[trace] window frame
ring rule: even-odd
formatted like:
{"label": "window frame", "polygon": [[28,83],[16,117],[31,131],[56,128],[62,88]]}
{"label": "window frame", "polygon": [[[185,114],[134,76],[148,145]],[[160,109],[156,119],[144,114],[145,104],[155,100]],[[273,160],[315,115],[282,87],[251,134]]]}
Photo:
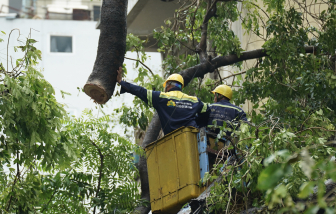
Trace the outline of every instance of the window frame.
{"label": "window frame", "polygon": [[[67,55],[67,56],[75,54],[75,36],[73,35],[65,34],[51,33],[49,34],[48,35],[48,52],[49,54],[62,55]],[[51,49],[51,38],[52,36],[61,37],[71,37],[72,39],[72,52],[52,52]]]}
{"label": "window frame", "polygon": [[[93,5],[92,8],[92,21],[95,21],[96,22],[100,20],[101,18],[101,13],[102,5]],[[99,15],[98,20],[94,20],[95,16],[94,12],[95,10],[94,9],[95,7],[99,7]]]}

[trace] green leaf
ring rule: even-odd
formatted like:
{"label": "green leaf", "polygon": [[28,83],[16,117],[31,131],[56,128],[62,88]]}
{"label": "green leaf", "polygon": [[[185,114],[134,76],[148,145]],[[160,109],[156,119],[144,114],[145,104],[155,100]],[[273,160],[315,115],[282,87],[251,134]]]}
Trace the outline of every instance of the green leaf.
{"label": "green leaf", "polygon": [[312,167],[314,166],[315,162],[313,158],[310,155],[307,149],[305,149],[301,151],[302,161],[300,162],[300,166],[304,174],[309,178],[311,178],[311,175],[313,171]]}
{"label": "green leaf", "polygon": [[258,183],[257,188],[261,190],[266,190],[275,187],[277,184],[285,174],[285,172],[281,164],[272,164],[267,167],[261,172],[258,178]]}
{"label": "green leaf", "polygon": [[71,93],[66,92],[62,90],[60,90],[62,98],[64,99],[65,97],[65,95],[71,96]]}
{"label": "green leaf", "polygon": [[313,190],[315,183],[311,181],[309,182],[305,182],[305,183],[301,185],[299,195],[298,193],[298,197],[303,199],[308,197],[309,195],[313,193]]}
{"label": "green leaf", "polygon": [[304,212],[304,214],[316,214],[318,212],[319,208],[318,206],[313,206],[311,207]]}
{"label": "green leaf", "polygon": [[28,42],[32,44],[36,43],[37,41],[34,39],[28,39]]}
{"label": "green leaf", "polygon": [[287,191],[286,187],[282,184],[275,190],[275,193],[283,198],[286,196],[287,192]]}
{"label": "green leaf", "polygon": [[271,155],[264,160],[264,165],[267,166],[272,163],[275,158],[276,158],[276,154],[273,154]]}
{"label": "green leaf", "polygon": [[336,212],[336,210],[333,208],[329,207],[325,209],[325,214],[335,214]]}
{"label": "green leaf", "polygon": [[276,186],[276,185],[281,178],[283,177],[284,173],[283,168],[282,170],[281,164],[273,164],[269,166],[261,172],[258,178],[258,189],[262,190],[266,190]]}

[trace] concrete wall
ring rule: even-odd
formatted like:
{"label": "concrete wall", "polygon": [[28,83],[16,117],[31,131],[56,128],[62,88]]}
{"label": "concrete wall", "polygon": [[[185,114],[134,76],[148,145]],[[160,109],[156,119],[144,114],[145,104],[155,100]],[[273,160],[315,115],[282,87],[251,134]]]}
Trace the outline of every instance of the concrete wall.
{"label": "concrete wall", "polygon": [[0,0],[0,8],[3,8],[1,9],[2,13],[8,13],[8,7],[2,6],[4,5],[8,6],[9,4],[9,0]]}
{"label": "concrete wall", "polygon": [[[243,47],[243,49],[247,39],[242,28],[242,24],[240,19],[238,19],[238,20],[229,24],[230,28],[235,34],[239,39]],[[237,67],[233,66],[223,66],[225,67],[221,67],[218,69],[221,77],[224,78],[233,74],[243,71],[245,69],[239,70]],[[236,78],[232,77],[223,80],[223,84],[229,85],[231,88],[233,81],[237,80]],[[248,107],[250,106],[248,102],[247,101],[244,105],[240,105],[241,109],[242,107],[245,112],[248,112],[250,108]],[[213,73],[211,74],[207,74],[206,77],[211,78],[215,78],[219,80],[218,74],[217,73]],[[237,6],[240,11],[242,7],[242,2],[238,2]],[[237,87],[232,87],[232,90],[236,90],[239,88]]]}
{"label": "concrete wall", "polygon": [[86,9],[91,10],[91,16],[93,19],[93,7],[96,6],[101,6],[102,2],[101,0],[72,0],[36,0],[36,15],[44,20],[46,12],[46,8],[51,8],[52,12],[67,13],[72,13],[72,8],[82,9]]}
{"label": "concrete wall", "polygon": [[129,13],[133,8],[138,1],[139,0],[128,0],[128,4],[127,13]]}
{"label": "concrete wall", "polygon": [[[47,80],[52,84],[56,92],[56,97],[58,101],[65,104],[68,111],[77,116],[86,108],[93,109],[97,114],[96,105],[85,93],[78,91],[77,87],[82,88],[91,72],[95,61],[100,31],[95,29],[95,22],[87,21],[69,21],[47,20],[16,19],[11,21],[4,18],[0,18],[0,30],[7,32],[6,38],[11,30],[15,28],[20,29],[21,39],[24,40],[28,35],[31,29],[32,34],[31,37],[38,41],[35,46],[42,51],[42,60],[38,67],[42,72]],[[73,40],[73,53],[50,53],[50,36],[55,35],[72,36]],[[103,110],[111,113],[114,108],[119,107],[124,103],[130,106],[134,96],[128,94],[118,97],[114,97],[108,102]],[[147,53],[151,57],[146,64],[155,72],[161,72],[161,57],[159,53]],[[130,60],[125,60],[126,65],[128,72],[127,80],[131,82],[137,75],[135,68],[135,62]],[[14,52],[12,47],[20,44],[15,40],[19,35],[16,30],[12,35],[10,42],[10,54],[14,60],[23,54]],[[6,66],[6,41],[0,44],[0,61]],[[65,96],[64,100],[61,95],[60,90],[68,92],[72,94],[71,96]],[[126,56],[132,58],[136,58],[136,53],[127,53]]]}
{"label": "concrete wall", "polygon": [[9,8],[9,13],[17,13],[19,9],[20,10],[21,10],[22,4],[22,0],[10,0],[9,2],[9,6],[12,8]]}
{"label": "concrete wall", "polygon": [[[242,28],[242,34],[241,45],[243,49],[247,50],[252,50],[261,48],[265,41],[261,38],[255,34],[251,32],[246,32],[246,30]],[[307,0],[305,4],[309,12],[317,13],[314,15],[319,16],[322,11],[328,9],[327,5],[325,1],[317,0],[315,3],[315,0]],[[309,15],[307,17],[305,13],[304,18],[304,26],[308,27],[313,26],[317,28],[317,29],[321,29],[321,24],[317,22],[314,18]],[[265,14],[261,12],[260,14],[263,18],[263,23],[260,19],[259,22],[260,28],[259,32],[262,38],[266,34],[266,30],[263,25],[268,18]],[[245,71],[255,66],[257,62],[257,58],[253,60],[249,60],[244,62],[242,71]],[[299,2],[287,1],[285,5],[287,11],[290,7],[299,8],[297,4]],[[261,0],[258,0],[257,3],[265,12],[266,8]],[[246,104],[246,109],[251,109],[252,105],[249,101]],[[243,10],[243,17],[249,11]],[[309,36],[311,37],[314,35],[310,34]],[[305,11],[300,11],[303,12]]]}

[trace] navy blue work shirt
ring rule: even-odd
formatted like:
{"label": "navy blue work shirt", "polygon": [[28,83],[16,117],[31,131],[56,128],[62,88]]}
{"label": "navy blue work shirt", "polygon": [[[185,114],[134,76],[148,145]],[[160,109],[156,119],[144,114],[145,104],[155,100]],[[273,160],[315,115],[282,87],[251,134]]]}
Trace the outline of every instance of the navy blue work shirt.
{"label": "navy blue work shirt", "polygon": [[201,115],[207,111],[209,106],[196,97],[192,96],[182,93],[180,89],[176,87],[172,88],[169,92],[164,93],[166,92],[148,90],[140,86],[135,85],[121,80],[120,85],[122,86],[121,89],[120,94],[127,92],[132,94],[138,97],[150,106],[153,106],[156,110],[160,119],[162,129],[165,135],[183,126],[192,126],[198,128],[196,121],[195,121],[197,113]]}
{"label": "navy blue work shirt", "polygon": [[[247,121],[246,114],[241,108],[230,103],[230,101],[226,100],[222,100],[220,101],[209,105],[210,111],[205,115],[198,115],[197,120],[197,122],[199,126],[214,125],[213,121],[216,121],[217,126],[223,126],[223,125],[224,120],[227,124],[227,127],[231,128],[231,129],[240,127],[239,126],[238,122],[241,120]],[[219,128],[215,128],[217,129],[207,127],[207,130],[214,133],[218,134],[220,130]],[[226,135],[229,136],[233,133],[230,132],[226,132]],[[234,124],[238,125],[238,126],[231,126]]]}

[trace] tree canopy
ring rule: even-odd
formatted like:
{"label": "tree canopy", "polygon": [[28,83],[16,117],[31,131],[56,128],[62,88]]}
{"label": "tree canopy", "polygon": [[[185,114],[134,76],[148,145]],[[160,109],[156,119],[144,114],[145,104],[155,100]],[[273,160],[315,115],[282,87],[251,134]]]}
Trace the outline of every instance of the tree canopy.
{"label": "tree canopy", "polygon": [[[145,202],[140,200],[138,186],[136,181],[137,171],[133,161],[132,152],[142,152],[124,136],[112,132],[116,119],[109,115],[104,115],[98,118],[93,116],[90,110],[85,111],[81,117],[75,118],[68,115],[65,110],[63,104],[56,101],[54,89],[44,78],[38,67],[38,62],[41,58],[41,52],[33,46],[37,41],[29,37],[25,39],[19,37],[20,46],[14,47],[14,51],[21,52],[22,56],[12,64],[8,61],[1,61],[0,66],[0,116],[1,131],[0,142],[0,213],[130,213],[136,206]],[[0,42],[4,42],[5,32],[1,32]],[[17,30],[12,30],[8,36],[8,42],[12,34]]]}
{"label": "tree canopy", "polygon": [[[180,73],[184,78],[187,86],[183,92],[200,97],[204,102],[213,102],[209,92],[217,85],[225,83],[234,88],[233,102],[237,105],[248,104],[249,124],[243,124],[239,130],[234,130],[239,142],[232,146],[238,151],[238,160],[224,172],[216,170],[222,167],[226,160],[220,160],[208,177],[211,181],[219,176],[224,177],[216,186],[206,203],[207,211],[226,212],[237,212],[253,207],[258,207],[276,212],[301,212],[314,213],[321,209],[325,209],[329,212],[334,212],[335,200],[325,196],[325,181],[332,179],[335,183],[335,148],[335,108],[336,78],[335,55],[336,18],[335,1],[300,1],[295,0],[281,1],[270,0],[256,1],[206,0],[202,1],[185,1],[171,19],[166,20],[165,25],[153,32],[160,52],[164,54],[163,67],[166,76],[173,73]],[[158,117],[148,110],[147,106],[135,99],[133,108],[125,108],[123,118],[128,117],[134,126],[143,128],[143,121],[150,121],[143,143],[143,147],[157,139],[160,128]],[[139,64],[139,76],[135,82],[152,90],[162,90],[161,84],[163,80],[155,75],[147,68]],[[223,76],[219,71],[230,64],[236,71]],[[243,36],[237,35],[232,27],[236,22],[241,23]],[[140,174],[143,178],[142,184],[147,182],[145,176],[147,171],[144,159]],[[148,199],[148,186],[143,186],[142,197]],[[134,42],[134,51],[142,50],[138,42]],[[238,201],[234,193],[237,189],[242,196]],[[132,116],[133,112],[143,116],[138,120]],[[219,137],[223,136],[227,127],[223,126]],[[149,210],[138,208],[143,214]],[[253,42],[260,45],[250,47]],[[316,196],[312,195],[315,187]],[[144,62],[139,56],[138,61]],[[211,77],[206,73],[213,73]]]}
{"label": "tree canopy", "polygon": [[[336,41],[336,0],[323,1],[285,0],[236,1],[224,0],[186,0],[171,19],[166,20],[165,25],[152,32],[160,51],[164,56],[163,65],[164,77],[155,74],[146,64],[147,57],[144,48],[146,41],[129,34],[126,41],[126,50],[137,52],[136,65],[138,73],[135,83],[152,90],[163,90],[162,85],[165,77],[173,73],[180,73],[185,80],[184,92],[199,97],[205,102],[213,102],[209,91],[220,84],[227,84],[234,88],[233,102],[237,105],[248,104],[249,122],[241,124],[240,128],[234,131],[237,141],[223,150],[233,149],[237,151],[236,159],[229,164],[226,160],[218,159],[212,171],[208,173],[203,185],[218,179],[203,207],[205,212],[234,213],[254,207],[268,212],[316,213],[322,208],[328,213],[335,213],[334,189],[328,189],[324,182],[336,182],[335,146],[336,72],[335,61]],[[1,133],[0,140],[1,181],[0,208],[4,213],[128,213],[134,210],[147,214],[150,209],[147,174],[146,157],[140,157],[139,171],[141,182],[141,196],[134,178],[138,173],[129,154],[134,151],[141,153],[142,149],[131,143],[128,139],[112,132],[115,121],[125,125],[126,134],[134,128],[146,131],[142,145],[144,147],[157,139],[161,128],[157,114],[139,99],[135,98],[132,107],[122,106],[115,114],[94,118],[88,110],[79,118],[69,117],[61,104],[56,101],[53,88],[43,77],[38,68],[41,52],[34,47],[35,40],[29,37],[14,49],[24,55],[12,65],[8,61],[1,61],[0,106]],[[233,72],[223,76],[221,70],[226,66],[231,66]],[[232,25],[237,24],[242,27],[243,36],[237,34]],[[228,127],[224,124],[218,137],[224,136]],[[259,46],[249,47],[257,42]],[[225,171],[220,170],[226,164]]]}

